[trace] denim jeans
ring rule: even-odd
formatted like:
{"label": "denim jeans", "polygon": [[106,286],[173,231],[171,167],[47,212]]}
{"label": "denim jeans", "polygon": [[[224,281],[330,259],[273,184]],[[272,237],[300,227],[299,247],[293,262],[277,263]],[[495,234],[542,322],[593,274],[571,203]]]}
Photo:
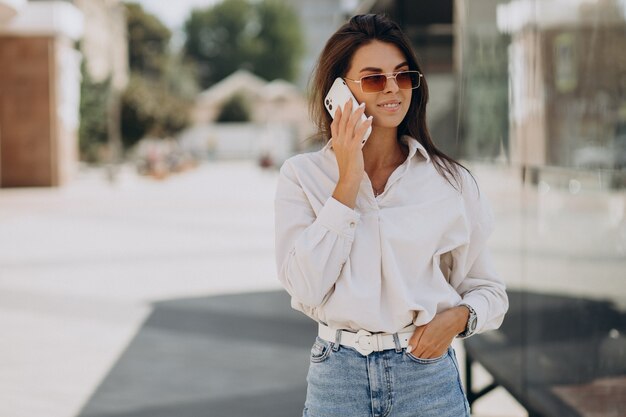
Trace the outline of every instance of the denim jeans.
{"label": "denim jeans", "polygon": [[453,347],[449,347],[446,353],[438,358],[426,359],[417,358],[401,348],[396,338],[396,348],[369,354],[364,356],[351,347],[346,347],[321,339],[318,335],[311,350],[310,363],[307,379],[308,385],[303,417],[470,417],[469,406],[461,384],[457,361]]}

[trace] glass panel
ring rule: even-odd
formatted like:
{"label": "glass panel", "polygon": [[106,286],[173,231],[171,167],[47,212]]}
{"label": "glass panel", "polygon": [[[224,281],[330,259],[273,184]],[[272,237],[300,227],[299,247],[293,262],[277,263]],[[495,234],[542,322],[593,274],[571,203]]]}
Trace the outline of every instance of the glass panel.
{"label": "glass panel", "polygon": [[459,27],[457,42],[460,74],[459,97],[459,135],[462,157],[470,162],[494,208],[498,225],[490,243],[498,268],[509,286],[511,308],[500,331],[467,339],[467,350],[485,351],[484,366],[533,414],[552,416],[626,416],[626,52],[626,2],[619,0],[517,0],[513,1],[469,0],[456,2]]}

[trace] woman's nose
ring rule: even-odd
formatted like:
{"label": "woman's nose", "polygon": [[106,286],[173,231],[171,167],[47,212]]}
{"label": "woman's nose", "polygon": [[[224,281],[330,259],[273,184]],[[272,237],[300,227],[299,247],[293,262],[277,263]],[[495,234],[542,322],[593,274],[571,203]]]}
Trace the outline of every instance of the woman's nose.
{"label": "woman's nose", "polygon": [[398,85],[395,77],[388,77],[387,76],[384,93],[394,93],[398,91],[399,90],[399,86]]}

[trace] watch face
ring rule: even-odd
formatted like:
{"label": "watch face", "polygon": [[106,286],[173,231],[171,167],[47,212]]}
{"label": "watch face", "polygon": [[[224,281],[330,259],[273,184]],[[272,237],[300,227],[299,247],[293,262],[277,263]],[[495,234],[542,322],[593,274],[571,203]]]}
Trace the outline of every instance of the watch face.
{"label": "watch face", "polygon": [[471,319],[468,328],[469,326],[470,331],[472,331],[472,333],[475,329],[477,324],[477,321],[475,317],[471,317],[473,318]]}
{"label": "watch face", "polygon": [[470,313],[469,315],[467,324],[466,329],[461,335],[465,337],[469,336],[473,334],[476,328],[477,324],[477,316],[474,310],[469,305],[465,304],[462,305],[464,305],[469,309]]}

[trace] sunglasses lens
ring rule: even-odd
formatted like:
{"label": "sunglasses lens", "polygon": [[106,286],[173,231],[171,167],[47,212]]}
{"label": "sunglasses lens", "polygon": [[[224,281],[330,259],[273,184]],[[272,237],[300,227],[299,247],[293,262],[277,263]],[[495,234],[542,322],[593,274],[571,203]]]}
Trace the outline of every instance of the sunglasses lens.
{"label": "sunglasses lens", "polygon": [[[361,87],[363,92],[368,93],[375,93],[384,91],[387,83],[387,76],[384,74],[375,74],[373,75],[369,75],[361,78]],[[418,71],[403,71],[398,73],[397,72],[395,79],[399,89],[414,89],[420,87],[420,75]]]}
{"label": "sunglasses lens", "polygon": [[366,76],[361,79],[361,84],[363,92],[368,93],[375,92],[379,92],[384,90],[386,82],[386,75],[371,75],[370,76]]}
{"label": "sunglasses lens", "polygon": [[397,74],[396,79],[397,84],[400,89],[413,89],[418,87],[420,79],[418,73],[414,71],[407,71],[405,72],[401,72]]}

